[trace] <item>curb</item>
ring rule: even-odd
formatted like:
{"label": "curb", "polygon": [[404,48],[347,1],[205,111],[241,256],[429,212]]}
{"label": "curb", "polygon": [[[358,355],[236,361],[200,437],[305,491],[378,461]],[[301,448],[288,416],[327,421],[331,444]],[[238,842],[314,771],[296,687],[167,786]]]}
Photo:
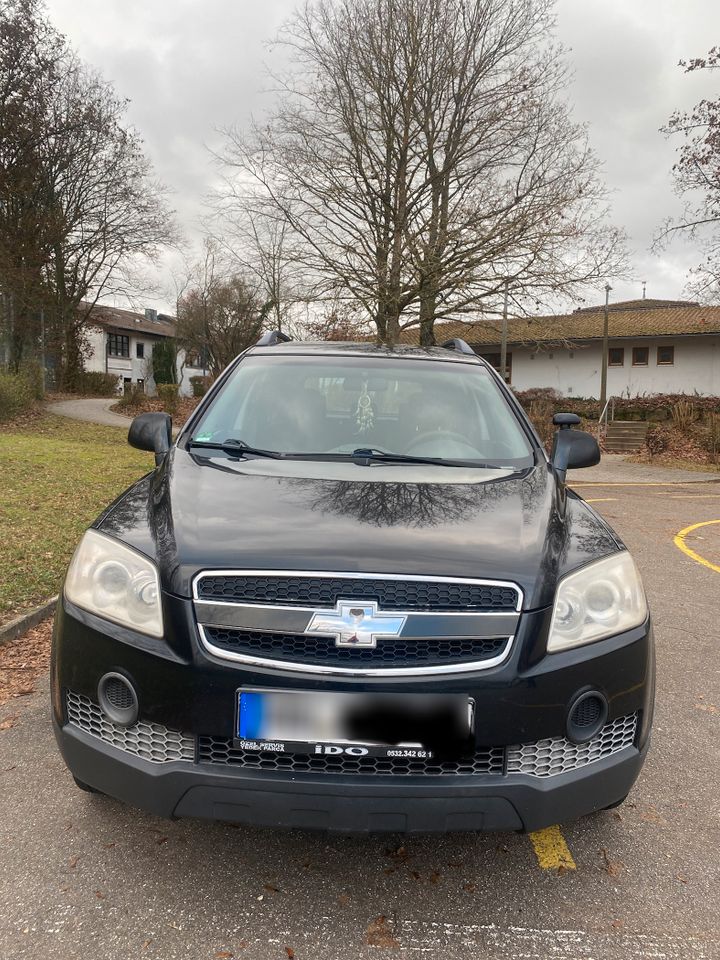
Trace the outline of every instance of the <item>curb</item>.
{"label": "curb", "polygon": [[0,627],[0,645],[15,640],[24,633],[34,627],[53,613],[58,599],[57,595],[45,601],[38,607]]}

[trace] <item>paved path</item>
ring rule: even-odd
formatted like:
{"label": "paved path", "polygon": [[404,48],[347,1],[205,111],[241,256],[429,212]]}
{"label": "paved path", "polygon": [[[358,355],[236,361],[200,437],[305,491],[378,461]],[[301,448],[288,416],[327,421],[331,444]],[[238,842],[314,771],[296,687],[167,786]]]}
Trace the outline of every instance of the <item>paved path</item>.
{"label": "paved path", "polygon": [[79,420],[96,423],[103,425],[115,426],[127,428],[130,422],[129,418],[111,411],[110,407],[117,402],[117,398],[84,398],[62,401],[49,404],[47,408],[51,413]]}
{"label": "paved path", "polygon": [[604,483],[608,482],[621,483],[637,482],[650,483],[663,483],[720,481],[720,471],[693,471],[668,467],[649,463],[635,463],[627,462],[624,455],[607,453],[602,455],[601,463],[595,467],[568,471],[568,481],[570,485],[588,483]]}

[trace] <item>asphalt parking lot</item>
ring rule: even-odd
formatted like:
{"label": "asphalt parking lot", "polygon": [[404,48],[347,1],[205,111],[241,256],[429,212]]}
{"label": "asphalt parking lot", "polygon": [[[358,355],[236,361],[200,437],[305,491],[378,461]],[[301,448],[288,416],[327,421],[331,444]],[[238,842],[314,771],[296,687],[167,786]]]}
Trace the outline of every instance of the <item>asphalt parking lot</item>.
{"label": "asphalt parking lot", "polygon": [[658,694],[653,746],[640,780],[624,806],[535,836],[507,834],[361,838],[252,830],[202,822],[157,820],[102,797],[87,796],[75,788],[57,753],[49,725],[47,683],[26,703],[19,723],[0,733],[0,959],[69,958],[218,960],[267,958],[327,960],[372,956],[472,958],[618,958],[720,958],[720,483],[590,483],[579,477],[575,488],[614,524],[639,563],[654,614],[658,647]]}

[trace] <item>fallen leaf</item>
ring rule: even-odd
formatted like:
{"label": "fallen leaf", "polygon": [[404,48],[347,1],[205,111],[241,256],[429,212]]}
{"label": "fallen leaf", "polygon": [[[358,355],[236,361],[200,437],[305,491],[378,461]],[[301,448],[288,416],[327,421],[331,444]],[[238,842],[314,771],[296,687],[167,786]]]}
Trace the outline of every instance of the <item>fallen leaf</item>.
{"label": "fallen leaf", "polygon": [[718,707],[713,704],[702,704],[699,703],[695,704],[696,709],[697,709],[712,715],[717,715],[719,712]]}
{"label": "fallen leaf", "polygon": [[386,855],[392,859],[402,862],[406,861],[409,857],[406,848],[403,846],[401,846],[395,850],[386,850]]}
{"label": "fallen leaf", "polygon": [[234,954],[229,951],[222,950],[215,952],[214,957],[218,960],[232,960]]}
{"label": "fallen leaf", "polygon": [[2,721],[0,721],[0,731],[8,730],[14,727],[19,718],[18,714],[9,716]]}
{"label": "fallen leaf", "polygon": [[155,841],[157,845],[161,845],[167,842],[169,838],[166,836],[162,836],[158,838]]}
{"label": "fallen leaf", "polygon": [[684,884],[688,884],[688,878],[683,874],[679,873],[676,875],[676,879],[680,882]]}
{"label": "fallen leaf", "polygon": [[95,893],[95,897],[98,899],[105,899],[106,895],[101,891],[96,889]]}
{"label": "fallen leaf", "polygon": [[467,882],[463,884],[463,889],[468,892],[475,892],[476,888],[476,884],[475,884],[471,882]]}
{"label": "fallen leaf", "polygon": [[612,877],[616,877],[620,875],[625,865],[620,861],[610,859],[605,848],[601,848],[600,852],[603,858],[605,866],[604,867],[606,873]]}
{"label": "fallen leaf", "polygon": [[666,821],[653,805],[648,805],[645,811],[641,813],[640,819],[645,822],[654,823],[661,825],[666,825]]}
{"label": "fallen leaf", "polygon": [[151,939],[147,939],[142,943],[141,948],[143,950],[147,949],[151,944],[154,941]]}
{"label": "fallen leaf", "polygon": [[624,927],[624,923],[621,919],[617,919],[612,922],[612,927],[616,929],[620,929]]}
{"label": "fallen leaf", "polygon": [[338,903],[342,906],[348,905],[350,901],[350,897],[347,894],[343,893],[337,896]]}
{"label": "fallen leaf", "polygon": [[394,949],[400,946],[399,941],[393,936],[392,929],[384,915],[381,915],[371,922],[366,931],[366,942],[368,945],[387,949]]}
{"label": "fallen leaf", "polygon": [[70,869],[75,869],[79,860],[79,856],[74,856],[72,857],[71,857],[68,864]]}
{"label": "fallen leaf", "polygon": [[289,959],[290,960],[294,960],[295,956],[295,952],[292,947],[286,946],[284,947],[285,951]]}
{"label": "fallen leaf", "polygon": [[282,890],[271,884],[267,883],[262,886],[265,890],[271,893],[278,893]]}
{"label": "fallen leaf", "polygon": [[111,849],[115,847],[117,842],[115,841],[104,844],[103,845],[105,849]]}
{"label": "fallen leaf", "polygon": [[432,871],[428,878],[430,883],[437,884],[441,876],[440,871]]}

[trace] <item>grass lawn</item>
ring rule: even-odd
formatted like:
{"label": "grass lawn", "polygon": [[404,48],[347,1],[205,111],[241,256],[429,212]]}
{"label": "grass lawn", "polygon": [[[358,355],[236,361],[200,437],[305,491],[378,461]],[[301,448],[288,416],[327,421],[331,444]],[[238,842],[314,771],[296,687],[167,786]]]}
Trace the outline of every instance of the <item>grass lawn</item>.
{"label": "grass lawn", "polygon": [[127,443],[127,432],[121,428],[100,426],[48,414],[0,427],[0,622],[8,620],[56,593],[68,562],[83,530],[108,503],[135,480],[153,468],[153,455],[130,448]]}

